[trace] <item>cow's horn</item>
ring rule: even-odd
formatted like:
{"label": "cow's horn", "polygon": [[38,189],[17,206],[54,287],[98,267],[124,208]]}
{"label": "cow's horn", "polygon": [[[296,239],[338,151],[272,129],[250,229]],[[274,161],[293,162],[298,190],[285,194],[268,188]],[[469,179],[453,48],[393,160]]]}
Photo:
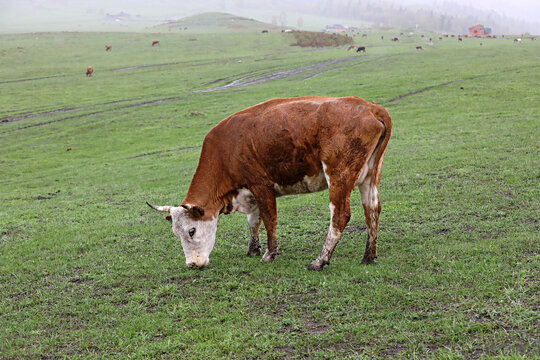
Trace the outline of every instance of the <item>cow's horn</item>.
{"label": "cow's horn", "polygon": [[164,212],[169,212],[170,214],[170,208],[171,210],[172,206],[157,206],[153,205],[146,201],[147,205],[156,210]]}

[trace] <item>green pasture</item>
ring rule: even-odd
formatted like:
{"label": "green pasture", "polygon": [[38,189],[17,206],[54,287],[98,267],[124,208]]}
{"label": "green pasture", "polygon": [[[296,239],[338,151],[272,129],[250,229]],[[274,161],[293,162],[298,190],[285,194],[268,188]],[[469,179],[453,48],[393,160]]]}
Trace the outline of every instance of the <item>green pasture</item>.
{"label": "green pasture", "polygon": [[[455,359],[540,357],[539,335],[540,99],[540,43],[528,40],[516,45],[509,39],[435,39],[432,46],[418,34],[401,37],[398,30],[355,37],[355,44],[367,46],[366,54],[339,48],[309,49],[289,46],[293,38],[279,32],[207,33],[42,33],[0,36],[0,359],[157,359],[408,358]],[[328,192],[278,198],[278,239],[280,254],[272,264],[245,255],[249,232],[245,215],[221,215],[210,265],[202,270],[187,269],[181,246],[163,215],[146,207],[145,200],[160,205],[180,204],[194,172],[205,133],[229,114],[270,98],[308,95],[356,96],[385,105],[393,119],[393,131],[384,162],[380,191],[382,206],[376,265],[360,266],[367,236],[359,192],[352,193],[352,217],[328,267],[313,273],[305,268],[319,253],[329,225]],[[255,80],[253,84],[207,91],[234,81]],[[84,76],[88,65],[95,69],[92,78]],[[161,46],[150,47],[152,40],[160,40]],[[390,42],[391,35],[400,37],[400,42]],[[105,53],[105,43],[114,47]]]}

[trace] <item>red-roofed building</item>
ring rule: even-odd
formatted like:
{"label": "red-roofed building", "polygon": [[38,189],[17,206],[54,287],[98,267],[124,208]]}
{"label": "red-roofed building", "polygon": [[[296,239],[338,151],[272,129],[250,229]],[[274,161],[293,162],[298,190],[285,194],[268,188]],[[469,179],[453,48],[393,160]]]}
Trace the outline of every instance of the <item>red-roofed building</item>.
{"label": "red-roofed building", "polygon": [[469,29],[469,35],[473,37],[484,37],[491,36],[491,28],[485,27],[483,25],[479,24],[470,28]]}

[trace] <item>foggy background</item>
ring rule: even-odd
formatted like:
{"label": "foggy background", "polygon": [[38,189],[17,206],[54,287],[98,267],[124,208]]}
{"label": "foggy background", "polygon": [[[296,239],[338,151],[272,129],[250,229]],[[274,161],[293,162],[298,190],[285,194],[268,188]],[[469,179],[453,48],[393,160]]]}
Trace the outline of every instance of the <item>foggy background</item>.
{"label": "foggy background", "polygon": [[525,33],[536,34],[540,33],[540,0],[520,0],[511,2],[506,0],[363,0],[223,0],[188,1],[183,0],[0,0],[0,33],[9,33],[45,31],[140,31],[161,23],[200,13],[217,11],[235,14],[278,25],[309,30],[320,30],[327,24],[338,23],[351,26],[412,28],[417,26],[422,29],[444,32],[467,33],[467,28],[479,23],[492,28],[493,34],[520,34]]}

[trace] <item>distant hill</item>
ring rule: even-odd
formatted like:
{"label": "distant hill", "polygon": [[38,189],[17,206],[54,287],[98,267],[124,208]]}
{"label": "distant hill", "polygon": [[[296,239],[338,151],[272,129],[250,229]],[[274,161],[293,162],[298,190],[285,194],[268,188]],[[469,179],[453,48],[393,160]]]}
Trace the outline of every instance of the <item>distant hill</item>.
{"label": "distant hill", "polygon": [[158,25],[153,28],[157,30],[180,31],[200,31],[207,32],[220,31],[218,32],[229,31],[233,32],[240,31],[260,31],[264,29],[276,31],[281,29],[281,27],[267,23],[248,18],[220,12],[207,12]]}

